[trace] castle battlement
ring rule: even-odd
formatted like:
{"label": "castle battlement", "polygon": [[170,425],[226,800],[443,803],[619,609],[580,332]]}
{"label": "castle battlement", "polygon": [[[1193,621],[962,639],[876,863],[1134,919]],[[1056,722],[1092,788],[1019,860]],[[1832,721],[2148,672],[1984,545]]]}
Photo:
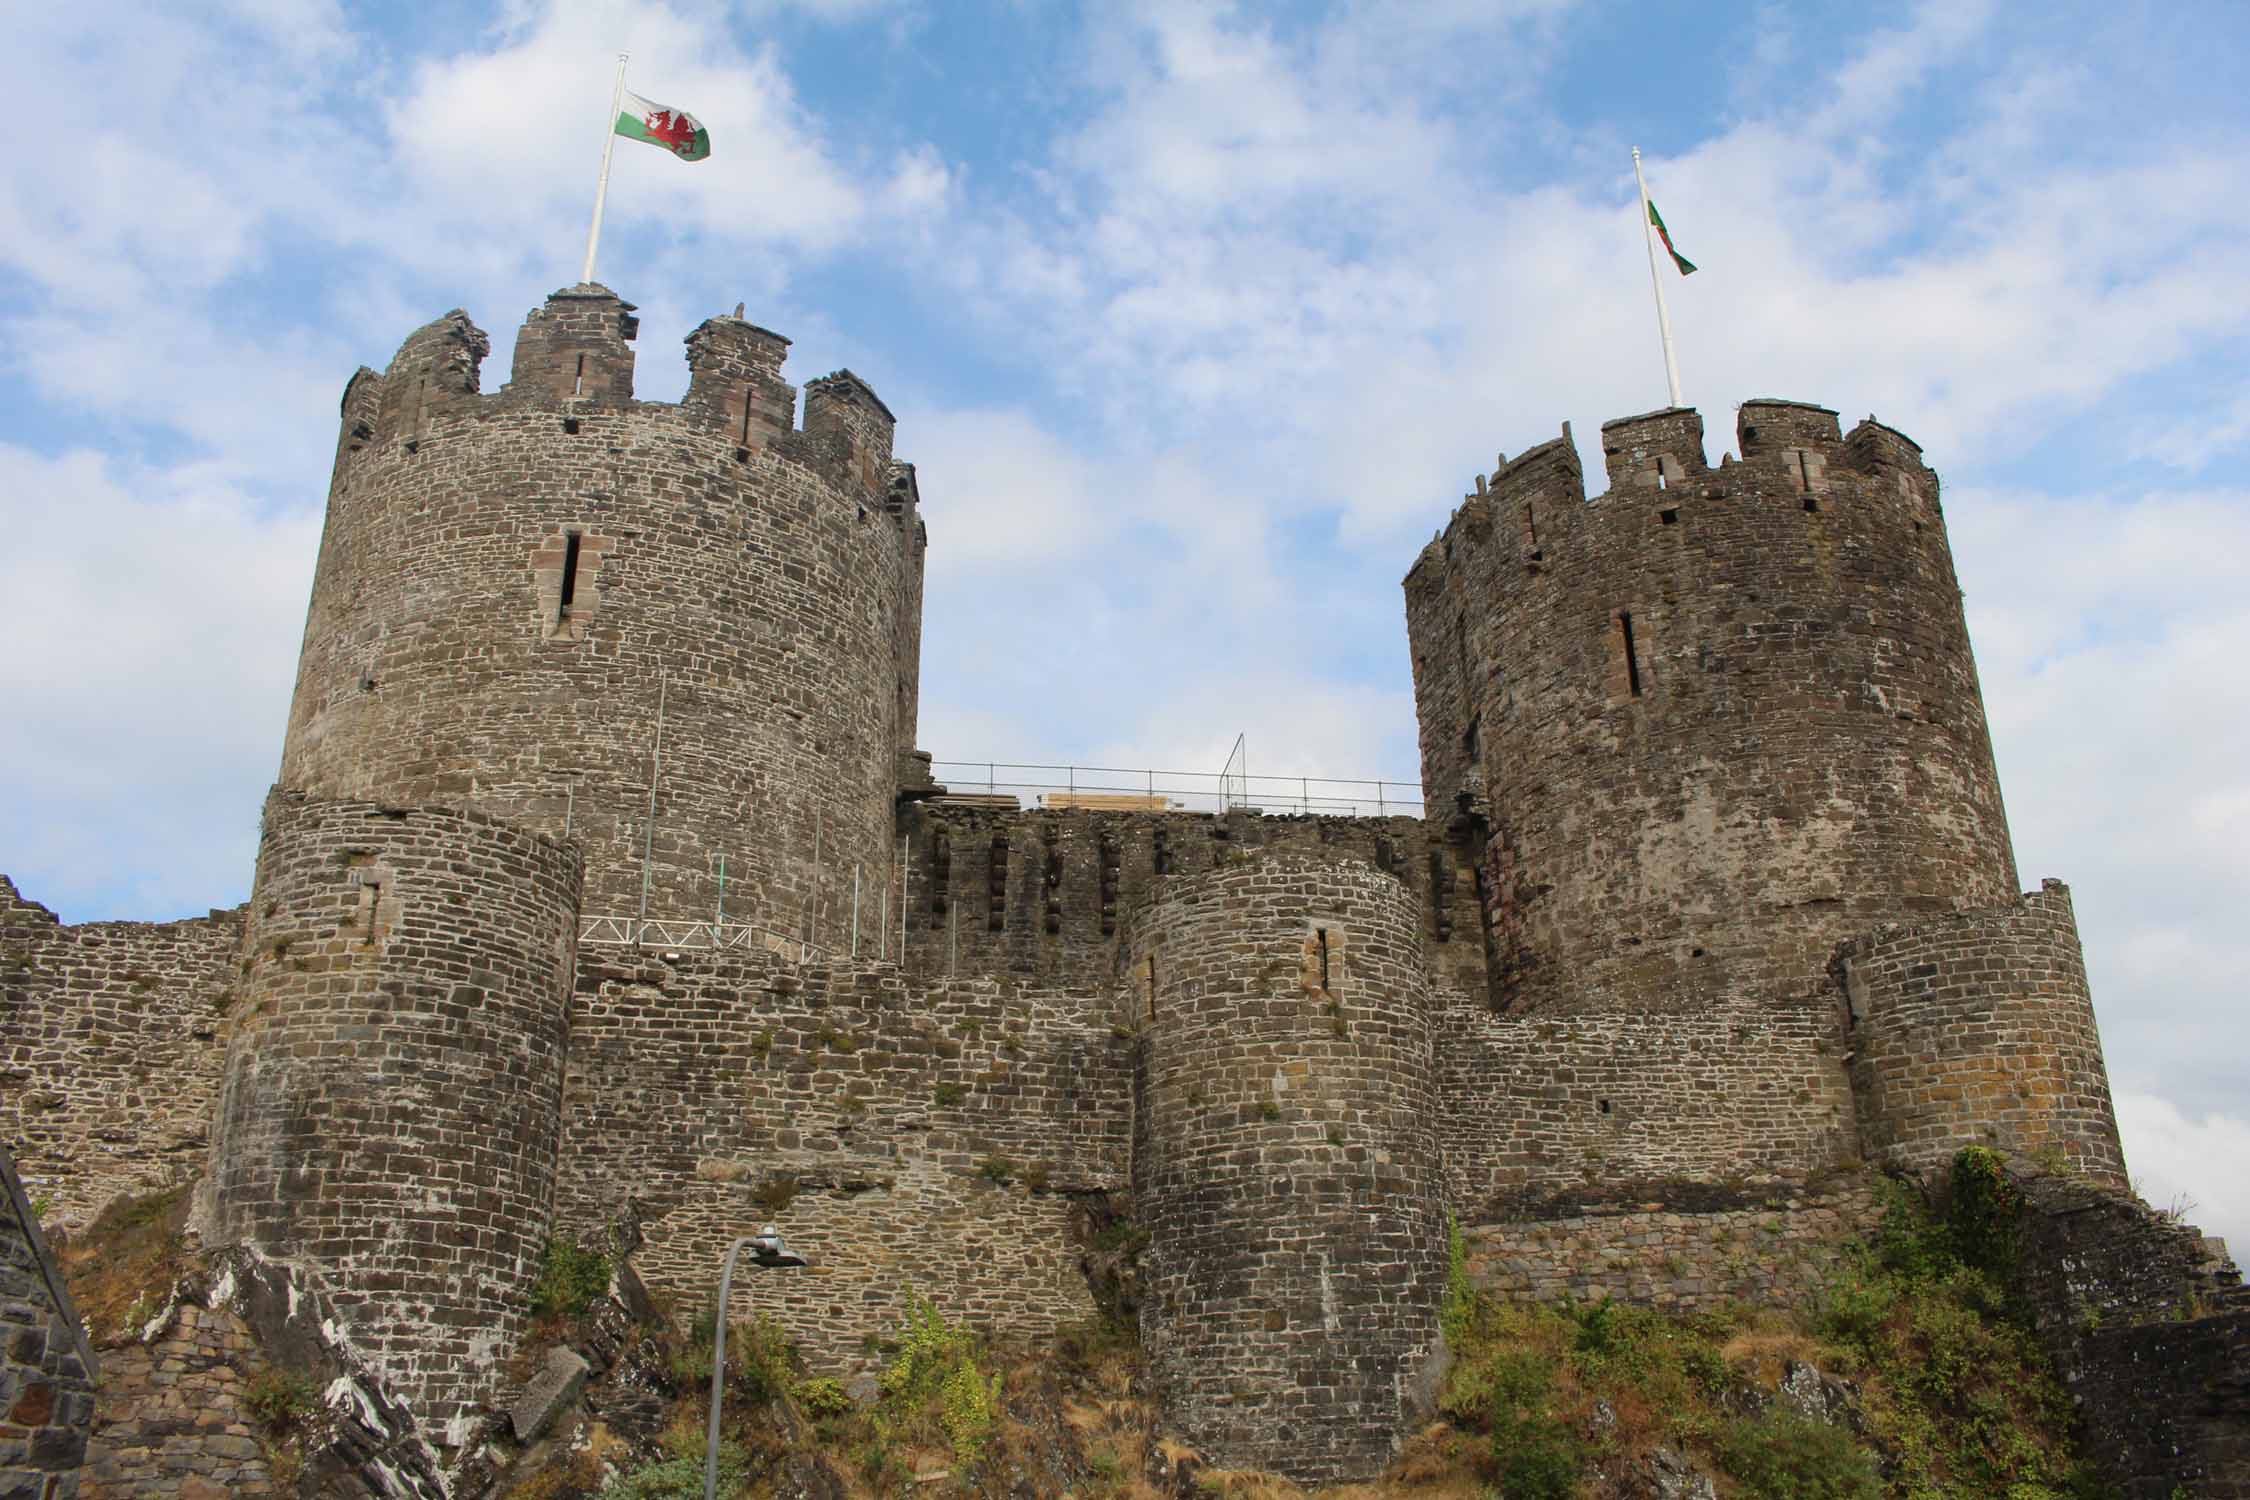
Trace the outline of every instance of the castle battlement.
{"label": "castle battlement", "polygon": [[[354,475],[381,453],[395,464],[420,454],[425,445],[444,445],[514,418],[527,442],[548,420],[557,434],[596,451],[619,440],[619,416],[631,416],[639,426],[670,423],[679,436],[691,436],[747,465],[756,454],[817,470],[860,508],[887,498],[895,419],[865,380],[845,369],[808,384],[803,427],[796,427],[796,389],[781,377],[789,339],[737,316],[709,318],[685,338],[691,383],[678,403],[641,401],[633,395],[638,324],[633,305],[598,284],[582,284],[557,291],[528,315],[518,334],[509,381],[494,393],[481,392],[481,368],[491,340],[458,308],[409,335],[382,374],[362,366],[347,384],[342,402],[336,476]],[[903,522],[897,504],[873,507]]]}
{"label": "castle battlement", "polygon": [[410,334],[383,374],[352,377],[280,778],[283,788],[319,796],[479,808],[586,846],[588,912],[674,919],[720,912],[789,933],[841,927],[855,888],[889,888],[897,754],[913,747],[925,535],[911,469],[892,456],[893,418],[867,383],[846,370],[810,383],[803,430],[794,429],[795,391],[781,377],[788,340],[737,315],[706,320],[685,338],[691,385],[678,404],[634,399],[633,306],[603,286],[559,290],[525,321],[506,387],[479,392],[486,336],[458,309]]}
{"label": "castle battlement", "polygon": [[1966,627],[1931,476],[1910,441],[1871,421],[1844,438],[1829,408],[1760,399],[1740,408],[1741,460],[1707,465],[1700,413],[1677,407],[1612,421],[1601,429],[1611,488],[1585,501],[1567,444],[1549,443],[1504,467],[1466,501],[1405,581],[1427,792],[1432,808],[1459,808],[1484,823],[1483,889],[1493,931],[1495,999],[1506,1006],[1665,1006],[1710,989],[1708,967],[1777,996],[1812,989],[1834,943],[1876,921],[2010,900],[2016,883]]}

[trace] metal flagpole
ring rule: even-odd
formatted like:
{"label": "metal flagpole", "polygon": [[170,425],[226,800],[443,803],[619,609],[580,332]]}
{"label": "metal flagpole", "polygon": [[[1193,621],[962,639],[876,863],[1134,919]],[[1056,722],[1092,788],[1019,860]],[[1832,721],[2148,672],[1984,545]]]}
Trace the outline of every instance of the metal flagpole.
{"label": "metal flagpole", "polygon": [[621,52],[618,56],[618,64],[609,112],[605,120],[604,135],[605,142],[596,199],[590,227],[581,283],[590,283],[594,280],[597,250],[602,224],[617,125],[623,93],[623,83],[628,54]]}
{"label": "metal flagpole", "polygon": [[1656,303],[1671,406],[1676,408],[1682,405],[1680,380],[1658,264],[1650,202],[1641,166],[1641,155],[1636,145],[1632,151],[1640,201],[1641,217]]}

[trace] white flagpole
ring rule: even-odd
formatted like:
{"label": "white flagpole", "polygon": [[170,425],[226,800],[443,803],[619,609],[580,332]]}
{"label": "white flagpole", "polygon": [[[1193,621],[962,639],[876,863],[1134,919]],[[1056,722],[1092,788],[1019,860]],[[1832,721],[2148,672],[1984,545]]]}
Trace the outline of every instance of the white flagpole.
{"label": "white flagpole", "polygon": [[1636,145],[1632,151],[1640,201],[1642,227],[1648,254],[1668,383],[1670,405],[1676,408],[1682,405],[1680,380],[1658,264],[1650,201],[1642,171],[1640,153]]}
{"label": "white flagpole", "polygon": [[621,52],[618,56],[618,64],[612,98],[604,129],[605,142],[596,199],[591,222],[581,283],[591,283],[594,279],[597,249],[601,230],[617,124],[621,107],[625,71],[628,54]]}

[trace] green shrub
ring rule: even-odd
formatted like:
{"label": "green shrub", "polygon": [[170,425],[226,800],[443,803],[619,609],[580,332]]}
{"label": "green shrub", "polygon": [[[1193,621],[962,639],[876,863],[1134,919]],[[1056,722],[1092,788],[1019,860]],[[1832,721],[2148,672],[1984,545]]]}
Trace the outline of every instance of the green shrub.
{"label": "green shrub", "polygon": [[251,1379],[244,1390],[243,1405],[256,1423],[270,1433],[280,1434],[288,1431],[319,1409],[318,1391],[314,1382],[306,1377],[270,1367]]}
{"label": "green shrub", "polygon": [[[597,1500],[702,1500],[706,1459],[700,1454],[667,1458],[643,1466],[611,1482],[600,1491]],[[738,1445],[722,1441],[719,1454],[717,1494],[724,1500],[743,1500],[748,1494],[748,1458]]]}
{"label": "green shrub", "polygon": [[1718,1432],[1714,1446],[1721,1465],[1743,1485],[1742,1493],[1758,1500],[1880,1500],[1882,1492],[1872,1461],[1846,1431],[1778,1408],[1758,1418],[1731,1424]]}
{"label": "green shrub", "polygon": [[979,1163],[978,1172],[987,1180],[999,1185],[1006,1185],[1013,1179],[1016,1170],[1014,1164],[1006,1158],[995,1155],[987,1158]]}
{"label": "green shrub", "polygon": [[940,1107],[952,1107],[961,1104],[966,1097],[966,1087],[956,1082],[942,1082],[935,1085],[932,1091],[933,1102]]}
{"label": "green shrub", "polygon": [[1439,1315],[1440,1326],[1449,1346],[1458,1349],[1469,1334],[1477,1310],[1477,1293],[1469,1278],[1466,1240],[1454,1216],[1449,1212],[1447,1218],[1448,1272]]}
{"label": "green shrub", "polygon": [[531,1293],[531,1311],[536,1318],[581,1316],[607,1290],[612,1272],[608,1256],[582,1249],[573,1242],[559,1235],[549,1237],[541,1253],[539,1268]]}
{"label": "green shrub", "polygon": [[911,1432],[942,1432],[960,1468],[967,1469],[980,1460],[999,1413],[1000,1375],[983,1373],[979,1343],[972,1331],[947,1321],[931,1303],[912,1295],[895,1356],[879,1377],[882,1414],[890,1423]]}
{"label": "green shrub", "polygon": [[[730,1323],[727,1341],[727,1391],[754,1404],[773,1401],[793,1389],[794,1348],[778,1325],[763,1313],[745,1322]],[[715,1315],[708,1311],[698,1316],[683,1347],[673,1354],[668,1368],[676,1385],[696,1389],[707,1388],[711,1378],[715,1333]]]}
{"label": "green shrub", "polygon": [[807,1416],[818,1420],[846,1415],[853,1409],[854,1403],[841,1384],[832,1377],[816,1377],[799,1382],[794,1388],[794,1398],[799,1409]]}
{"label": "green shrub", "polygon": [[2001,1154],[1983,1146],[1962,1149],[1953,1159],[1947,1202],[1946,1228],[1950,1251],[1960,1262],[2003,1282],[2013,1275],[2017,1259],[2017,1235],[2023,1204],[2022,1193],[2007,1174]]}

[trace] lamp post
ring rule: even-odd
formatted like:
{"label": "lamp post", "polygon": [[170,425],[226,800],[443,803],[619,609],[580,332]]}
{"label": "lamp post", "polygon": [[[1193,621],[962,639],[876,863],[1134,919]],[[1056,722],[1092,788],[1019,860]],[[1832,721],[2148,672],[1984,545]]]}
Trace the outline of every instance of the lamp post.
{"label": "lamp post", "polygon": [[714,1336],[714,1354],[703,1500],[715,1500],[724,1382],[725,1340],[732,1280],[739,1252],[747,1245],[752,1247],[752,1263],[759,1268],[802,1267],[809,1263],[802,1257],[787,1250],[775,1225],[767,1224],[759,1234],[734,1238],[726,1253],[719,1287]]}

